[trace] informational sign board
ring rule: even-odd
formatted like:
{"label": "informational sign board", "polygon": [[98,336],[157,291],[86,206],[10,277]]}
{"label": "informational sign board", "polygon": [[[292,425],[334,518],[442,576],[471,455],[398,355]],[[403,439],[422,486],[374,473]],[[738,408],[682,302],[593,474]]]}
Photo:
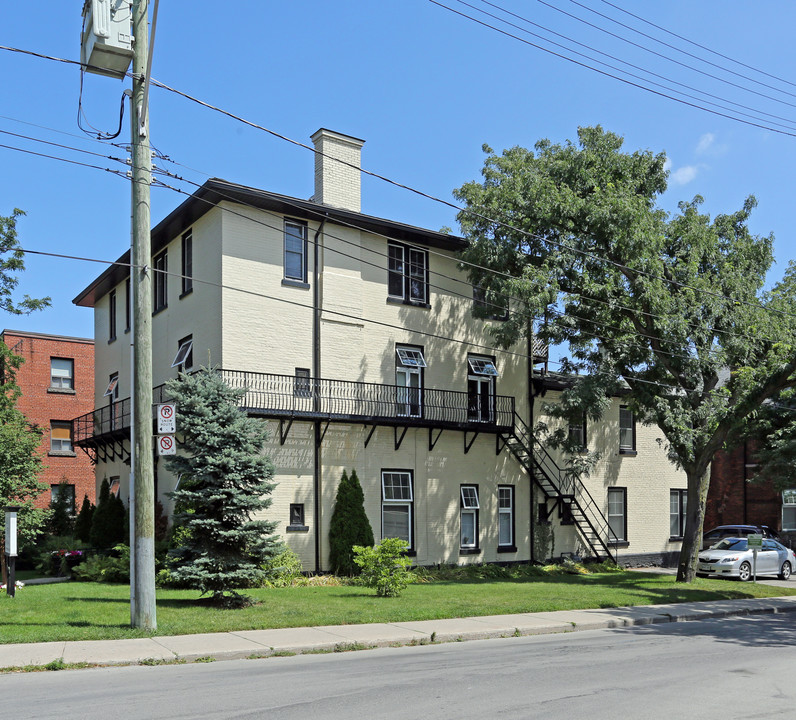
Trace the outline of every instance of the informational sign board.
{"label": "informational sign board", "polygon": [[160,434],[172,434],[176,432],[176,405],[172,403],[157,404],[157,432]]}
{"label": "informational sign board", "polygon": [[171,455],[176,455],[176,443],[173,435],[159,435],[157,439],[158,453],[160,456]]}
{"label": "informational sign board", "polygon": [[747,540],[748,538],[748,548],[762,550],[762,542],[763,538],[762,534],[749,534]]}

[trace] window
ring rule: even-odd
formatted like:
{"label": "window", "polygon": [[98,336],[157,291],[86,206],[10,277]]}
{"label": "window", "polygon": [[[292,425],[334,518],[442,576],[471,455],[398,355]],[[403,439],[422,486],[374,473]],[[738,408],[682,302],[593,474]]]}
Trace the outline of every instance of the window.
{"label": "window", "polygon": [[111,496],[119,497],[120,489],[120,476],[113,476],[109,478],[109,492]]}
{"label": "window", "polygon": [[178,341],[178,351],[171,366],[172,368],[177,367],[180,372],[191,369],[193,366],[192,343],[192,336],[188,336]]}
{"label": "window", "polygon": [[412,538],[412,509],[413,505],[412,476],[410,471],[386,470],[382,472],[382,538],[399,538],[408,542],[411,549],[413,547]]}
{"label": "window", "polygon": [[117,326],[116,321],[117,305],[116,290],[111,290],[109,294],[109,341],[115,340]]}
{"label": "window", "polygon": [[119,392],[118,389],[118,382],[119,378],[118,373],[114,373],[110,375],[109,383],[103,397],[110,397],[111,402],[117,401]]}
{"label": "window", "polygon": [[62,358],[51,358],[51,382],[50,387],[53,389],[66,390],[70,390],[74,389],[74,360]]}
{"label": "window", "polygon": [[295,368],[294,395],[297,397],[311,397],[311,377],[310,370],[305,368]]}
{"label": "window", "polygon": [[129,332],[131,328],[131,303],[132,299],[131,294],[131,282],[129,278],[127,278],[125,284],[125,332]]}
{"label": "window", "polygon": [[388,296],[411,304],[428,304],[428,256],[425,250],[397,244],[389,243],[388,248]]}
{"label": "window", "polygon": [[192,232],[189,231],[182,235],[181,252],[181,297],[192,291]]}
{"label": "window", "polygon": [[514,486],[498,486],[498,548],[515,548],[514,529]]}
{"label": "window", "polygon": [[670,537],[683,537],[685,528],[687,499],[687,490],[683,489],[670,490]]}
{"label": "window", "polygon": [[289,505],[289,524],[287,528],[288,531],[298,531],[309,530],[305,524],[305,512],[303,503],[294,503]]}
{"label": "window", "polygon": [[585,412],[578,421],[570,421],[568,428],[568,433],[570,442],[581,451],[586,450],[587,446],[586,423],[586,416]]}
{"label": "window", "polygon": [[494,403],[495,387],[494,378],[499,375],[492,358],[473,356],[468,356],[468,420],[476,422],[494,422]]}
{"label": "window", "polygon": [[74,514],[75,504],[75,486],[72,484],[62,483],[57,485],[51,485],[51,505],[57,502],[57,501],[65,499],[72,514]]}
{"label": "window", "polygon": [[298,221],[286,219],[284,225],[284,278],[306,283],[307,279],[307,225]]}
{"label": "window", "polygon": [[620,440],[619,447],[620,453],[634,453],[636,450],[636,440],[635,419],[632,411],[626,406],[620,406],[619,415]]}
{"label": "window", "polygon": [[167,262],[167,252],[165,251],[154,258],[153,263],[154,274],[153,281],[153,312],[157,312],[163,309],[167,306],[167,273],[168,269]]}
{"label": "window", "polygon": [[609,542],[627,542],[626,521],[626,488],[608,488],[608,522],[610,531],[609,536]]}
{"label": "window", "polygon": [[782,497],[783,501],[782,514],[782,531],[792,530],[796,530],[796,489],[783,490]]}
{"label": "window", "polygon": [[476,317],[480,317],[493,320],[508,320],[508,310],[504,301],[497,299],[493,293],[488,293],[486,289],[476,285],[473,285],[473,305]]}
{"label": "window", "polygon": [[72,442],[72,426],[71,422],[59,421],[51,421],[51,432],[50,453],[73,453]]}
{"label": "window", "polygon": [[480,507],[478,495],[478,487],[474,485],[463,485],[460,489],[460,547],[464,549],[478,548],[478,514]]}
{"label": "window", "polygon": [[398,346],[396,350],[397,359],[396,368],[396,407],[398,416],[421,417],[422,413],[422,399],[423,377],[422,371],[427,365],[421,348]]}

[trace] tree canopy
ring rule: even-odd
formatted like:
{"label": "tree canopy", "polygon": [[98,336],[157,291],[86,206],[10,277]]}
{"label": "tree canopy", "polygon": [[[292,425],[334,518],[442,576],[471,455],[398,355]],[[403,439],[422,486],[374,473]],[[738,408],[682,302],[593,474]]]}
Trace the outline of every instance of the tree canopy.
{"label": "tree canopy", "polygon": [[[659,425],[671,460],[683,468],[688,478],[687,519],[677,579],[689,581],[694,577],[709,479],[709,464],[714,454],[767,399],[796,382],[796,356],[793,347],[795,285],[792,268],[770,293],[763,290],[772,261],[773,236],[752,235],[747,222],[757,201],[750,196],[736,212],[710,217],[701,211],[702,197],[679,203],[679,211],[670,215],[657,204],[667,185],[666,154],[647,151],[624,152],[622,138],[598,127],[578,129],[578,141],[558,145],[542,139],[533,151],[515,146],[499,155],[487,148],[482,181],[466,183],[454,193],[467,207],[457,217],[470,244],[462,256],[471,279],[493,305],[512,307],[508,321],[493,326],[496,339],[506,346],[534,330],[546,342],[570,348],[562,370],[580,373],[572,387],[564,392],[563,413],[574,419],[585,413],[597,419],[606,408],[605,398],[623,387],[630,387],[629,406],[641,421]],[[534,327],[530,318],[547,318]]]}
{"label": "tree canopy", "polygon": [[25,294],[21,301],[14,301],[13,294],[19,281],[16,274],[24,270],[24,251],[20,248],[17,237],[16,223],[18,218],[24,215],[23,210],[15,209],[9,217],[0,216],[0,310],[16,315],[25,314],[50,306],[50,298],[34,299]]}

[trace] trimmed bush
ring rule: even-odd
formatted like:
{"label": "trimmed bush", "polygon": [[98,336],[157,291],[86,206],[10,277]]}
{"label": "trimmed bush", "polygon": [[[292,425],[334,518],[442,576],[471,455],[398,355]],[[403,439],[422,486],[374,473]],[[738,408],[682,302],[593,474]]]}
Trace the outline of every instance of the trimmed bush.
{"label": "trimmed bush", "polygon": [[85,543],[89,543],[91,530],[92,520],[95,507],[89,500],[88,495],[85,495],[74,525],[74,537]]}
{"label": "trimmed bush", "polygon": [[344,469],[338,488],[334,511],[330,522],[329,537],[330,552],[329,554],[330,568],[335,574],[351,576],[358,573],[359,569],[354,560],[353,546],[372,546],[374,542],[373,532],[364,508],[364,495],[355,470],[348,476]]}

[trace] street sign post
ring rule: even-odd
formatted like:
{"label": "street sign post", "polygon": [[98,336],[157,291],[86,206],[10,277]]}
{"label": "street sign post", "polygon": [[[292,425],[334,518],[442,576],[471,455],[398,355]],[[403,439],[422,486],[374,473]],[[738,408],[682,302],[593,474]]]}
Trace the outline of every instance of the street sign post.
{"label": "street sign post", "polygon": [[748,543],[748,548],[753,551],[753,581],[756,582],[756,568],[758,551],[762,549],[762,542],[763,538],[762,534],[750,534],[747,539]]}
{"label": "street sign post", "polygon": [[173,403],[165,403],[157,405],[157,431],[159,435],[172,434],[176,433],[176,405]]}

